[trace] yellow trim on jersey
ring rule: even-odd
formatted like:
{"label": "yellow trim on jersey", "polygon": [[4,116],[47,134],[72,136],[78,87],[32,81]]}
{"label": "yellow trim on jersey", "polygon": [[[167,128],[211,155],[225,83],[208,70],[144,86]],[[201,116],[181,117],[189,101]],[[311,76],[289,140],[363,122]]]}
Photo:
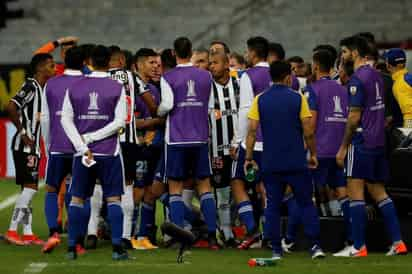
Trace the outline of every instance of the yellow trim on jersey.
{"label": "yellow trim on jersey", "polygon": [[300,94],[302,101],[301,103],[300,118],[302,120],[306,118],[311,118],[312,116],[307,100],[307,98],[301,94]]}
{"label": "yellow trim on jersey", "polygon": [[394,96],[398,103],[400,107],[403,117],[404,120],[408,120],[412,119],[412,88],[404,79],[405,74],[408,73],[407,69],[402,69],[392,74],[392,78],[394,81],[393,88],[393,92]]}
{"label": "yellow trim on jersey", "polygon": [[[250,119],[259,121],[260,119],[259,109],[258,106],[258,102],[260,95],[259,95],[254,98],[248,114],[248,118]],[[301,94],[300,93],[301,98],[302,102],[301,100],[300,119],[302,120],[306,118],[311,118],[312,116],[306,97]]]}
{"label": "yellow trim on jersey", "polygon": [[259,95],[255,97],[253,101],[248,114],[248,118],[254,120],[258,121],[260,120],[260,116],[258,106],[258,100],[260,96],[261,95]]}

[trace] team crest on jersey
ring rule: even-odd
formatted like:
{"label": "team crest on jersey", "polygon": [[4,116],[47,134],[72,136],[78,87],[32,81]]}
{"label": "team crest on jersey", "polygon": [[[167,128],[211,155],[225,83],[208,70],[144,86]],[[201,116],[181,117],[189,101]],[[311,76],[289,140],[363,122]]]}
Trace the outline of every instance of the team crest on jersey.
{"label": "team crest on jersey", "polygon": [[341,100],[339,96],[335,96],[333,97],[334,105],[334,113],[343,113],[342,107],[341,104]]}
{"label": "team crest on jersey", "polygon": [[357,87],[356,86],[351,86],[350,89],[351,96],[352,94],[354,96],[357,92]]}
{"label": "team crest on jersey", "polygon": [[187,87],[188,91],[187,93],[187,97],[196,97],[195,86],[195,82],[193,80],[189,80],[187,83]]}
{"label": "team crest on jersey", "polygon": [[98,103],[98,93],[94,91],[90,93],[89,96],[90,101],[89,105],[88,110],[93,110],[91,111],[99,110]]}

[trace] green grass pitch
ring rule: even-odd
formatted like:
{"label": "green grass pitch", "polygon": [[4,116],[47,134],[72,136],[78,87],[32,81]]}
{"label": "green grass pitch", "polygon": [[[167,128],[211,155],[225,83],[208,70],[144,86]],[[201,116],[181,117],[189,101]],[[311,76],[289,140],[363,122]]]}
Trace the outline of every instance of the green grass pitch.
{"label": "green grass pitch", "polygon": [[[83,274],[150,274],[173,273],[190,274],[240,274],[244,273],[327,274],[365,274],[388,273],[394,274],[399,273],[405,274],[412,273],[412,256],[396,257],[386,257],[382,254],[370,254],[368,258],[352,259],[333,258],[330,253],[326,259],[315,261],[311,260],[308,253],[302,252],[287,255],[275,266],[250,268],[247,264],[248,259],[252,257],[269,257],[271,252],[264,250],[257,250],[241,251],[230,249],[215,251],[192,249],[186,257],[183,264],[176,264],[177,250],[161,249],[153,251],[130,251],[131,260],[122,262],[112,262],[111,257],[111,247],[109,242],[100,242],[97,250],[91,251],[74,261],[65,260],[66,242],[66,237],[63,242],[52,254],[45,255],[40,252],[40,246],[28,246],[16,247],[0,241],[0,274],[28,274],[32,273],[51,274],[66,274],[70,273]],[[36,196],[33,202],[34,221],[33,226],[33,231],[45,240],[47,236],[47,227],[43,211],[44,188]],[[0,180],[0,204],[11,195],[18,193],[18,189],[13,180]],[[3,234],[7,230],[13,205],[0,210],[0,230]]]}

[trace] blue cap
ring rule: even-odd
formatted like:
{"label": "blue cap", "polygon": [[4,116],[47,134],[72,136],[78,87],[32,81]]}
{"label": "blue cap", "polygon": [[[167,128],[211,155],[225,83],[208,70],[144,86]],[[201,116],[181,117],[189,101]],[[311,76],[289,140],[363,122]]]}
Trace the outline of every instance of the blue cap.
{"label": "blue cap", "polygon": [[383,55],[384,59],[391,65],[395,65],[403,63],[406,63],[406,55],[404,50],[400,48],[394,48],[387,50]]}

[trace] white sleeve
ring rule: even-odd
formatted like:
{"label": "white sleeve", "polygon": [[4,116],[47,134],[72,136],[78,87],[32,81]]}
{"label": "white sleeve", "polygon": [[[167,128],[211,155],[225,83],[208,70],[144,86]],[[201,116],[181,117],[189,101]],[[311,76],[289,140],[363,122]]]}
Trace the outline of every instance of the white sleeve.
{"label": "white sleeve", "polygon": [[213,83],[212,82],[211,92],[209,98],[208,106],[209,114],[211,114],[214,110],[215,106],[215,102],[214,93]]}
{"label": "white sleeve", "polygon": [[160,81],[161,97],[161,101],[157,111],[158,116],[162,117],[166,115],[173,107],[174,100],[174,96],[172,90],[170,86],[164,78],[162,77]]}
{"label": "white sleeve", "polygon": [[248,113],[254,98],[254,95],[251,81],[247,73],[243,73],[240,80],[240,93],[239,114],[236,140],[236,144],[242,142],[245,138],[247,133],[248,125]]}
{"label": "white sleeve", "polygon": [[41,105],[41,113],[40,117],[41,125],[41,132],[44,139],[45,144],[46,152],[48,152],[50,143],[50,138],[49,134],[50,130],[50,121],[49,108],[48,106],[46,93],[47,91],[47,83],[44,88],[44,90],[42,94]]}
{"label": "white sleeve", "polygon": [[127,117],[127,107],[125,90],[123,86],[121,94],[115,109],[115,113],[113,121],[108,124],[102,128],[96,131],[89,133],[87,133],[82,136],[84,140],[85,140],[87,144],[101,140],[116,134],[119,130],[125,126],[125,121]]}
{"label": "white sleeve", "polygon": [[77,152],[79,152],[83,155],[89,149],[82,139],[75,125],[73,120],[74,114],[72,105],[69,97],[69,93],[67,89],[66,92],[63,104],[61,115],[61,123],[64,130]]}

